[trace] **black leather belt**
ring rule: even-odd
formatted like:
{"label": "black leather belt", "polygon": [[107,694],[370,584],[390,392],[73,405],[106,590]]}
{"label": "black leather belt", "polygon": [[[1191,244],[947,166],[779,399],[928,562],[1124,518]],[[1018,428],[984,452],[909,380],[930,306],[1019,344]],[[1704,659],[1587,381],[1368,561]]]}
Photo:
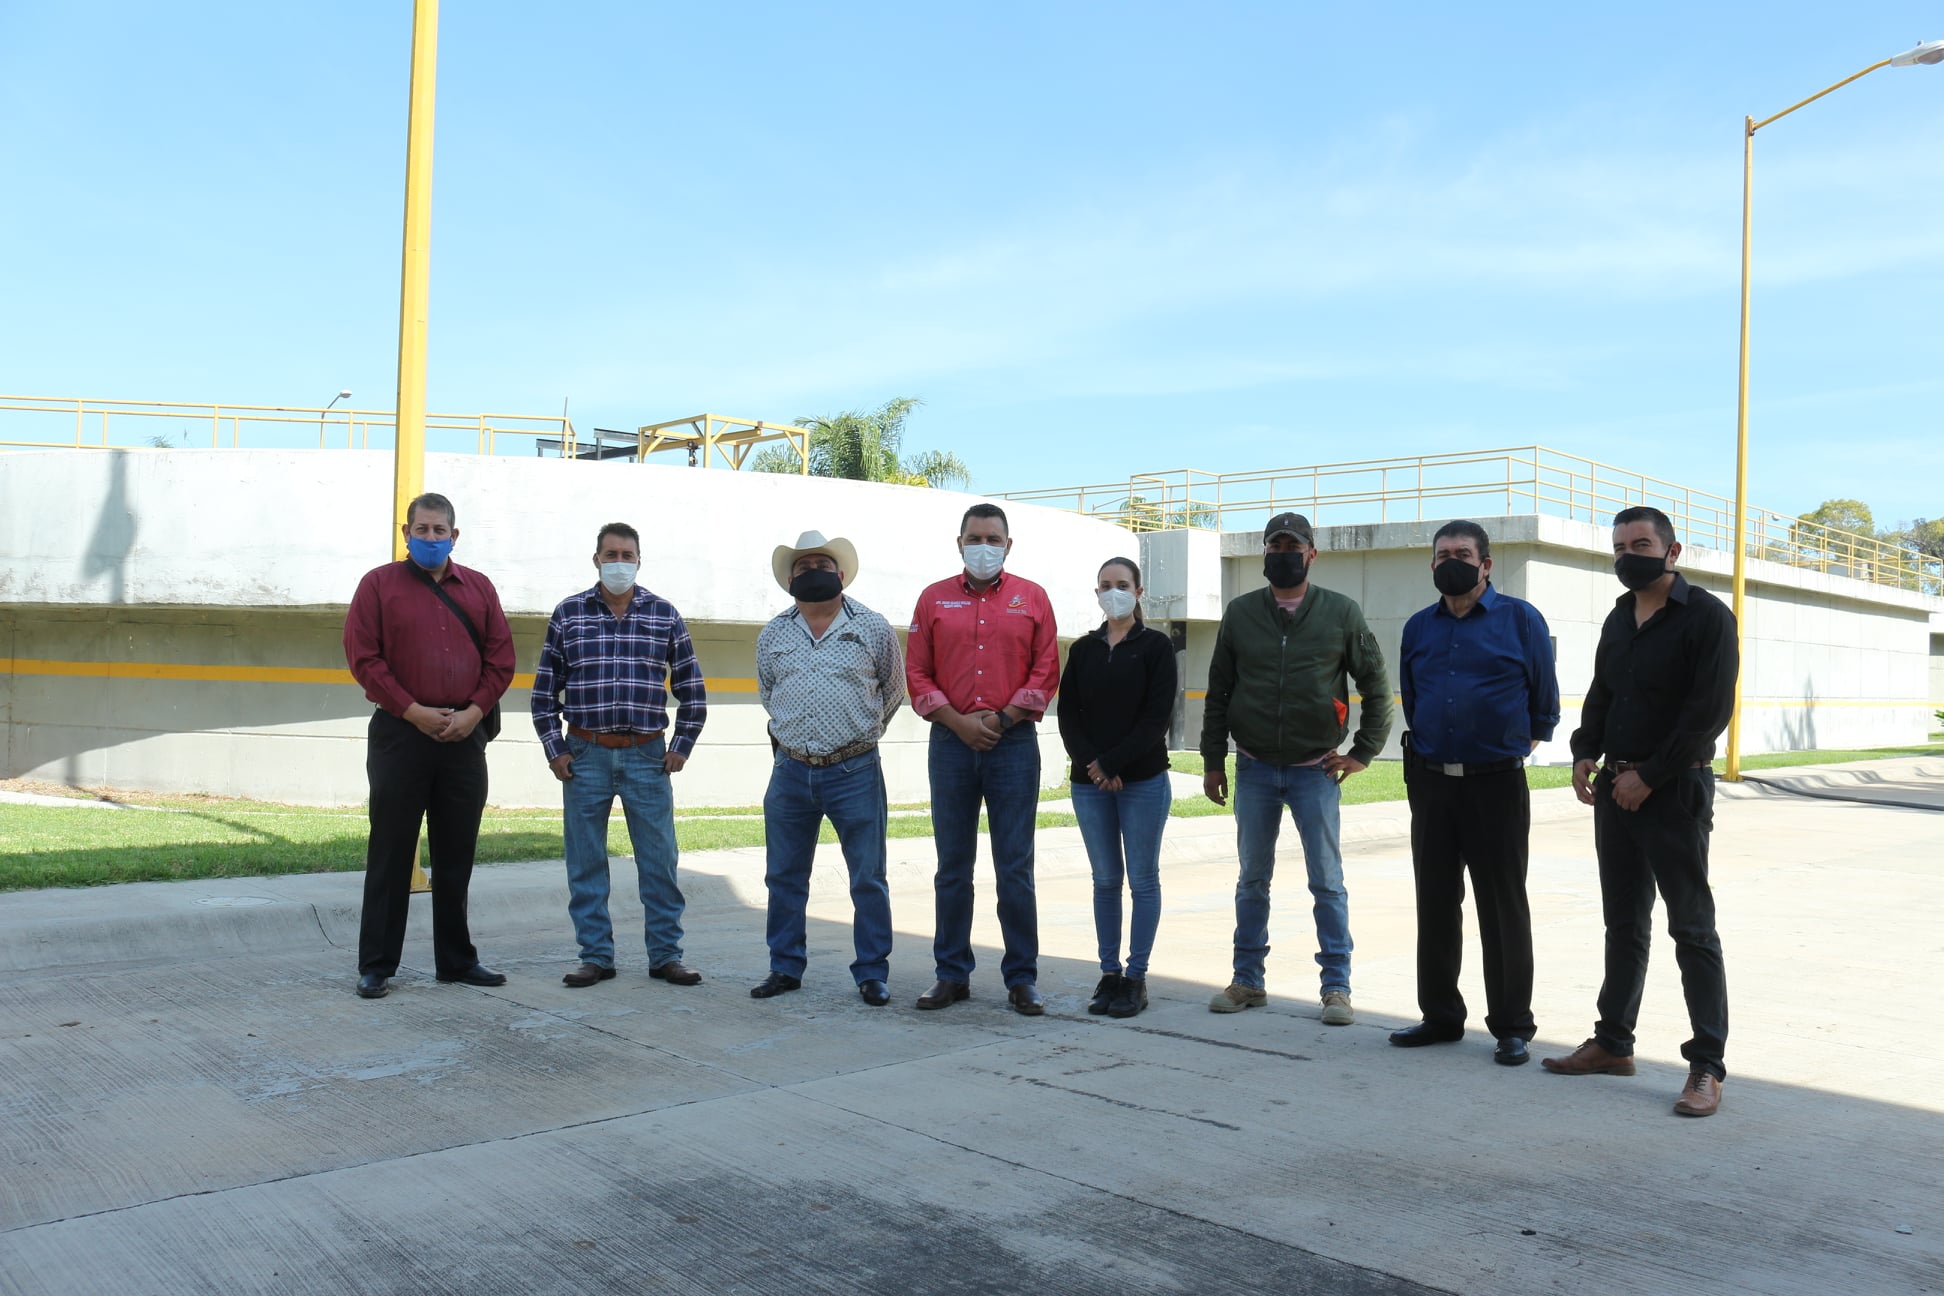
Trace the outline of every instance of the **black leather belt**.
{"label": "black leather belt", "polygon": [[[1609,760],[1604,768],[1616,774],[1636,770],[1648,763],[1644,760]],[[1705,760],[1695,760],[1688,768],[1698,769],[1709,767],[1712,762]]]}
{"label": "black leather belt", "polygon": [[1406,750],[1405,757],[1413,766],[1455,777],[1474,777],[1507,772],[1521,767],[1524,763],[1521,758],[1511,758],[1494,762],[1468,764],[1435,762]]}

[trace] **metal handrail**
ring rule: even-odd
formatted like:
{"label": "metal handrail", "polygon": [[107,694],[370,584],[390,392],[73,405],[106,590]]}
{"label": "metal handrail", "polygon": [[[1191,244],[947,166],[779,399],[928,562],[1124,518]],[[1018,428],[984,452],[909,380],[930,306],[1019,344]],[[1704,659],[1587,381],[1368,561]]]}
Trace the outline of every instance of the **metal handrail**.
{"label": "metal handrail", "polygon": [[[1539,445],[1464,452],[1375,459],[1220,474],[1190,468],[1134,475],[1124,481],[1001,493],[1000,498],[1064,508],[1139,530],[1226,529],[1284,509],[1302,510],[1316,525],[1436,520],[1464,514],[1539,513],[1600,524],[1625,507],[1648,503],[1668,514],[1685,545],[1733,553],[1735,504],[1719,495]],[[1870,536],[1849,533],[1796,517],[1751,508],[1748,519],[1749,556],[1887,586],[1932,593],[1944,592],[1944,574],[1910,551]]]}
{"label": "metal handrail", "polygon": [[[246,424],[256,431],[277,425],[300,434],[305,445],[314,434],[319,448],[372,448],[372,433],[395,429],[394,411],[346,407],[299,407],[0,395],[0,448],[150,449],[146,440],[119,441],[117,435],[140,437],[140,431],[124,432],[132,420],[174,419],[208,429],[208,447],[242,448]],[[524,451],[535,437],[558,438],[572,455],[577,438],[567,415],[539,416],[504,413],[455,414],[427,413],[425,422],[428,433],[462,433],[471,436],[473,454],[499,454],[499,437],[518,438]],[[72,435],[16,437],[14,430],[36,431],[54,417],[72,420]],[[294,441],[290,436],[263,440]],[[385,448],[387,438],[381,437],[378,448]]]}

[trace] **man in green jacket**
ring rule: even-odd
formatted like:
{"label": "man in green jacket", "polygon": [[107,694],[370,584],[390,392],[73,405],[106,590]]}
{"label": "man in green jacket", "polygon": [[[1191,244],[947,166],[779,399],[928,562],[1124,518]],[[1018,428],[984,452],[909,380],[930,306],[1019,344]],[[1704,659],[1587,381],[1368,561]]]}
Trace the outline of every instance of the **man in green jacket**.
{"label": "man in green jacket", "polygon": [[[1237,755],[1235,806],[1239,862],[1233,981],[1210,1002],[1212,1012],[1234,1012],[1265,1004],[1264,971],[1268,947],[1269,892],[1283,807],[1291,812],[1303,845],[1318,937],[1323,1023],[1344,1026],[1354,1021],[1349,982],[1351,943],[1339,844],[1340,783],[1375,759],[1390,731],[1392,699],[1382,654],[1355,600],[1312,584],[1308,574],[1317,557],[1311,525],[1301,514],[1281,513],[1264,529],[1264,571],[1269,587],[1238,596],[1225,610],[1211,658],[1201,742],[1205,794],[1219,806],[1228,798],[1226,759],[1232,735]],[[1361,695],[1360,722],[1348,754],[1337,751],[1347,736],[1350,677]]]}

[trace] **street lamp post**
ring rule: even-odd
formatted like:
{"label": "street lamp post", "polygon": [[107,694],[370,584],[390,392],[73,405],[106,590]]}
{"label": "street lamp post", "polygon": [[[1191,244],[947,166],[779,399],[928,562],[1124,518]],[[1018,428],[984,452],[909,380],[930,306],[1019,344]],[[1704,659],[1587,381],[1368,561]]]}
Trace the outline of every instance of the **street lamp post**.
{"label": "street lamp post", "polygon": [[[1885,66],[1899,67],[1944,64],[1944,40],[1924,42],[1890,58],[1878,62],[1761,121],[1745,116],[1744,155],[1744,194],[1741,248],[1740,348],[1738,383],[1736,488],[1735,495],[1735,550],[1731,604],[1737,625],[1738,655],[1746,645],[1745,590],[1747,543],[1748,388],[1752,206],[1752,145],[1756,131]],[[1740,780],[1743,671],[1738,671],[1727,741],[1726,778]]]}
{"label": "street lamp post", "polygon": [[320,412],[320,450],[324,445],[326,416],[331,408],[340,400],[348,400],[352,395],[351,389],[341,389]]}

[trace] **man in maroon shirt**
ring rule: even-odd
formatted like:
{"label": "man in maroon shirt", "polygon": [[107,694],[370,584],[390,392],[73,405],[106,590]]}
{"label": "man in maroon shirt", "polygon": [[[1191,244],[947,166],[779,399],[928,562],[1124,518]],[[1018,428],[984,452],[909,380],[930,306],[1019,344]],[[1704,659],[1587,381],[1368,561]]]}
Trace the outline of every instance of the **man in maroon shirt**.
{"label": "man in maroon shirt", "polygon": [[932,723],[928,757],[937,866],[935,880],[936,922],[934,948],[937,982],[916,1001],[919,1009],[938,1009],[968,997],[974,961],[970,941],[980,804],[986,805],[1004,951],[1000,969],[1014,1010],[1029,1016],[1044,1013],[1043,1000],[1036,988],[1038,940],[1034,872],[1040,757],[1036,728],[1057,689],[1060,672],[1055,619],[1044,589],[1002,569],[1012,544],[1005,513],[995,505],[980,503],[965,512],[958,541],[964,570],[925,589],[919,597],[907,644],[906,675],[913,711]]}
{"label": "man in maroon shirt", "polygon": [[484,575],[449,561],[458,532],[452,503],[442,495],[427,493],[412,501],[403,530],[411,557],[373,569],[363,577],[347,614],[343,640],[350,670],[377,708],[368,726],[369,832],[359,949],[360,997],[384,997],[400,960],[407,922],[410,879],[422,821],[430,844],[435,973],[438,980],[484,986],[503,985],[506,978],[480,964],[467,927],[467,897],[481,816],[487,796],[486,735],[479,726],[511,683],[515,660],[510,631],[494,586]]}

